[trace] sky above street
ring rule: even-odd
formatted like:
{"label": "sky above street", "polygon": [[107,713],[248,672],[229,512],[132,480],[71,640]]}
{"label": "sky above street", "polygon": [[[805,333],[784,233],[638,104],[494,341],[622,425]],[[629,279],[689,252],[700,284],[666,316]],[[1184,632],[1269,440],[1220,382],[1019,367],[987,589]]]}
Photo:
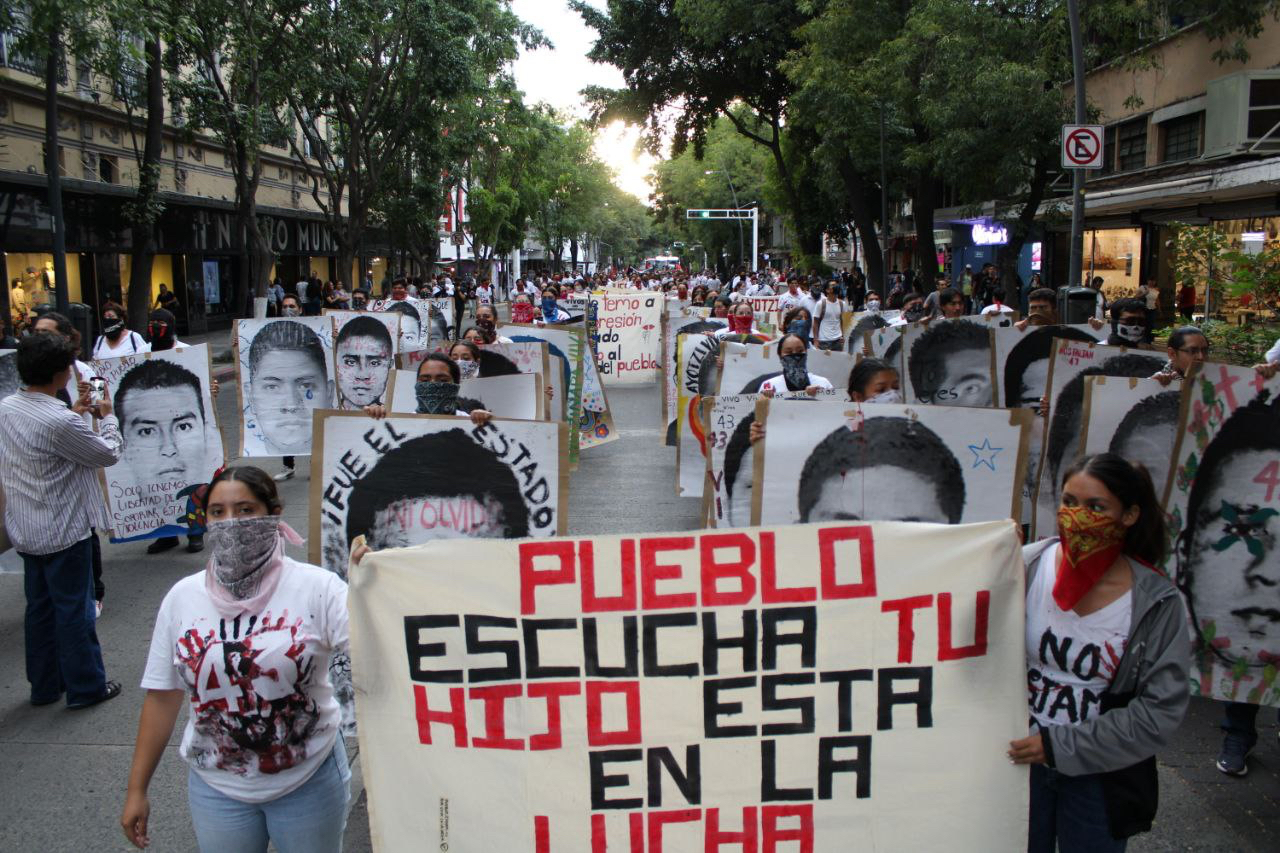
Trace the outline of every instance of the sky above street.
{"label": "sky above street", "polygon": [[[558,110],[583,118],[587,117],[587,110],[579,91],[592,85],[620,88],[623,83],[622,73],[612,66],[593,63],[586,56],[594,41],[594,33],[564,0],[512,0],[512,8],[522,20],[540,29],[554,47],[522,52],[513,69],[518,86],[525,92],[527,103],[546,102]],[[655,160],[648,153],[636,154],[635,145],[639,137],[638,128],[628,128],[620,122],[601,128],[597,134],[596,149],[598,156],[615,171],[615,184],[646,202],[651,189],[646,178]],[[593,4],[604,7],[602,0],[593,0]]]}

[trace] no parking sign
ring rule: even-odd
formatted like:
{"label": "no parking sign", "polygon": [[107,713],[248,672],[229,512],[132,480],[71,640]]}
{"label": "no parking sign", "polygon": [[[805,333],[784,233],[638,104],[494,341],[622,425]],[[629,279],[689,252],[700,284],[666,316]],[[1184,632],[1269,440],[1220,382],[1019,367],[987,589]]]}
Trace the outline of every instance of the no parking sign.
{"label": "no parking sign", "polygon": [[1062,129],[1062,167],[1066,169],[1099,169],[1104,167],[1104,127],[1099,125],[1064,125]]}

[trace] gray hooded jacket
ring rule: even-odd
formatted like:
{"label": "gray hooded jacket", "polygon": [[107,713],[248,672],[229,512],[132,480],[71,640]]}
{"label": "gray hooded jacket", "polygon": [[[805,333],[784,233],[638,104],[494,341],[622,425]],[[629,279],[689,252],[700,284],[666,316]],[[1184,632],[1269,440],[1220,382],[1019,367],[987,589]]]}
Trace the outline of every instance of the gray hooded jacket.
{"label": "gray hooded jacket", "polygon": [[[1049,765],[1071,777],[1123,769],[1151,756],[1172,737],[1183,720],[1189,701],[1190,642],[1188,620],[1183,602],[1171,582],[1158,573],[1135,563],[1132,592],[1132,614],[1127,645],[1108,691],[1119,695],[1134,694],[1127,707],[1112,709],[1079,724],[1041,727]],[[1056,537],[1024,546],[1023,556],[1027,569],[1027,588],[1032,587],[1042,554],[1059,541]]]}

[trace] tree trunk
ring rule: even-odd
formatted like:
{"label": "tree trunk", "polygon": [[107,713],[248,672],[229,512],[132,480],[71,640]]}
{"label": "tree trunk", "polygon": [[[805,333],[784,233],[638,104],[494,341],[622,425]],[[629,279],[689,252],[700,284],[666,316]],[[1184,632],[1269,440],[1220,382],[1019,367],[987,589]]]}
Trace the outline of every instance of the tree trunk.
{"label": "tree trunk", "polygon": [[579,247],[577,238],[575,237],[570,239],[571,272],[576,273],[577,267],[578,251]]}
{"label": "tree trunk", "polygon": [[999,269],[1005,304],[1022,308],[1017,269],[1021,251],[1034,227],[1037,212],[1048,186],[1049,178],[1048,157],[1037,157],[1027,197],[1018,218],[1010,223],[1009,241],[1000,254]]}
{"label": "tree trunk", "polygon": [[846,156],[841,159],[839,170],[845,186],[847,201],[858,235],[861,239],[869,292],[873,291],[885,296],[887,292],[883,254],[875,224],[876,216],[871,200],[872,186],[855,168],[850,158]]}
{"label": "tree trunk", "polygon": [[69,298],[65,242],[65,224],[62,207],[58,137],[59,114],[58,105],[59,66],[62,60],[59,28],[56,24],[51,27],[48,36],[45,76],[45,134],[47,189],[47,201],[53,226],[53,247],[54,281],[56,310],[64,315],[68,314]]}
{"label": "tree trunk", "polygon": [[938,185],[932,174],[922,174],[917,177],[912,198],[913,217],[916,234],[914,258],[924,292],[930,292],[933,288],[933,283],[938,274],[938,268],[933,230],[934,226],[934,212],[937,205]]}
{"label": "tree trunk", "polygon": [[[164,96],[161,47],[158,38],[152,37],[145,45],[147,60],[147,112],[144,147],[135,202],[134,221],[131,225],[132,241],[130,278],[126,309],[132,329],[139,331],[145,329],[151,305],[151,276],[156,244],[152,203],[159,189],[162,150],[163,146]],[[173,281],[175,291],[179,291],[180,282]]]}

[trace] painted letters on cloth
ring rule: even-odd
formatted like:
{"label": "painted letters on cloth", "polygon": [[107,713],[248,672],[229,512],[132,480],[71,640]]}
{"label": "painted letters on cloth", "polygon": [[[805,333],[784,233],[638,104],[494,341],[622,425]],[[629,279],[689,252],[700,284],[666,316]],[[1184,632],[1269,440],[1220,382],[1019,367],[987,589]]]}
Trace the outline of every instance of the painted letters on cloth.
{"label": "painted letters on cloth", "polygon": [[598,341],[596,356],[600,374],[605,384],[631,384],[652,382],[659,367],[661,321],[664,309],[664,301],[660,293],[633,293],[608,292],[591,297],[597,308]]}
{"label": "painted letters on cloth", "polygon": [[1280,376],[1265,381],[1251,368],[1207,363],[1188,390],[1166,508],[1176,537],[1168,567],[1185,599],[1193,627],[1193,690],[1200,695],[1240,702],[1280,706],[1277,667],[1280,663],[1280,616],[1277,612],[1280,564]]}
{"label": "painted letters on cloth", "polygon": [[1027,733],[1022,566],[1015,529],[1007,522],[955,527],[845,524],[517,542],[443,542],[371,555],[353,574],[349,600],[361,752],[375,850],[434,849],[530,851],[656,850],[930,850],[1012,851],[1025,849],[1028,802],[1027,772],[1006,758],[1007,742]]}

